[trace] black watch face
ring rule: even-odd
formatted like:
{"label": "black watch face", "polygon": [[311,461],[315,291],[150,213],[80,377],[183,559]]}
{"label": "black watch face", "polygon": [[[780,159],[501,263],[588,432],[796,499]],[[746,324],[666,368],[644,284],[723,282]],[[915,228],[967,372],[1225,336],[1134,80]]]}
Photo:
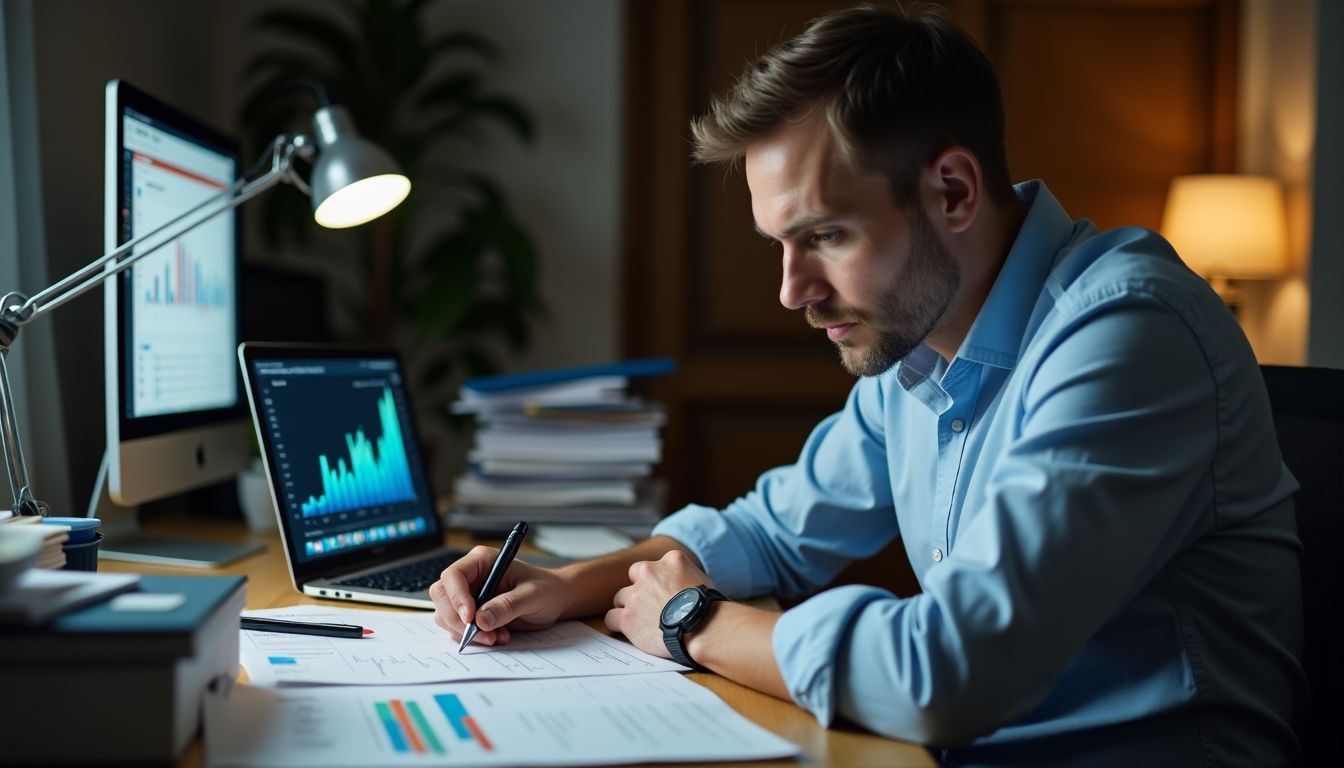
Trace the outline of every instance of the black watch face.
{"label": "black watch face", "polygon": [[677,625],[691,613],[701,599],[700,593],[692,588],[681,591],[670,600],[663,610],[661,617],[662,623],[669,626]]}

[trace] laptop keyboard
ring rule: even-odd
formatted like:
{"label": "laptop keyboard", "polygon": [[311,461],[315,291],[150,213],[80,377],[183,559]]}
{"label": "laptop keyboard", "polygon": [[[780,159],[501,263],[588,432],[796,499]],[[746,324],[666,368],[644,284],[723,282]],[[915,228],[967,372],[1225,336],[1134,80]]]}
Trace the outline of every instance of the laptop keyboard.
{"label": "laptop keyboard", "polygon": [[414,593],[426,592],[433,583],[438,580],[443,570],[449,565],[465,555],[465,551],[446,550],[435,556],[408,563],[392,568],[342,580],[334,583],[338,586],[348,586]]}

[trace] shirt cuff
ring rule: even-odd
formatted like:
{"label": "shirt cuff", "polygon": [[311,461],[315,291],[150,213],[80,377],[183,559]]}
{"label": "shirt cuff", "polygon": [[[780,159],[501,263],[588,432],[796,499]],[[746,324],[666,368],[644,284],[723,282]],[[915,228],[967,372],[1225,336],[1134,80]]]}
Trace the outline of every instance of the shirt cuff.
{"label": "shirt cuff", "polygon": [[690,505],[664,519],[654,527],[651,535],[665,535],[677,540],[694,554],[707,574],[713,579],[715,587],[730,597],[739,598],[754,596],[750,567],[747,553],[724,515],[715,509],[698,505]]}
{"label": "shirt cuff", "polygon": [[835,675],[843,642],[847,639],[857,614],[869,603],[893,597],[889,592],[871,586],[849,585],[825,591],[783,613],[775,626],[772,637],[773,651],[782,676],[791,696],[798,705],[812,712],[821,725],[829,726],[835,717],[837,696]]}

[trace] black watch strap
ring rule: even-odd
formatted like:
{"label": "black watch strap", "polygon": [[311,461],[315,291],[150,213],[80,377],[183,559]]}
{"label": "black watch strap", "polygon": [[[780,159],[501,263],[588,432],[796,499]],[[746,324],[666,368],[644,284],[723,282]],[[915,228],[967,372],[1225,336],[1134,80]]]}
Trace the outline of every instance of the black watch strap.
{"label": "black watch strap", "polygon": [[684,636],[684,628],[679,626],[675,630],[665,631],[664,636],[665,643],[673,661],[701,672],[706,671],[706,669],[693,660],[685,649],[683,640]]}
{"label": "black watch strap", "polygon": [[673,627],[663,626],[664,641],[672,660],[701,672],[708,670],[693,660],[686,647],[685,634],[698,626],[707,614],[712,602],[729,599],[724,594],[716,589],[702,585],[694,587],[701,595],[704,601],[700,610]]}

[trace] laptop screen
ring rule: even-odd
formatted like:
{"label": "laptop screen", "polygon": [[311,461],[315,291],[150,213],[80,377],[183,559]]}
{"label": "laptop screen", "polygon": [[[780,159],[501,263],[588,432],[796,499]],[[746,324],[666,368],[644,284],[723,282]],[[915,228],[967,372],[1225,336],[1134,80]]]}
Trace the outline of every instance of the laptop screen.
{"label": "laptop screen", "polygon": [[262,346],[247,344],[241,349],[249,393],[291,562],[296,571],[326,572],[329,564],[343,568],[373,563],[384,555],[399,556],[408,550],[442,543],[442,533],[420,452],[399,359],[391,352],[310,347]]}

